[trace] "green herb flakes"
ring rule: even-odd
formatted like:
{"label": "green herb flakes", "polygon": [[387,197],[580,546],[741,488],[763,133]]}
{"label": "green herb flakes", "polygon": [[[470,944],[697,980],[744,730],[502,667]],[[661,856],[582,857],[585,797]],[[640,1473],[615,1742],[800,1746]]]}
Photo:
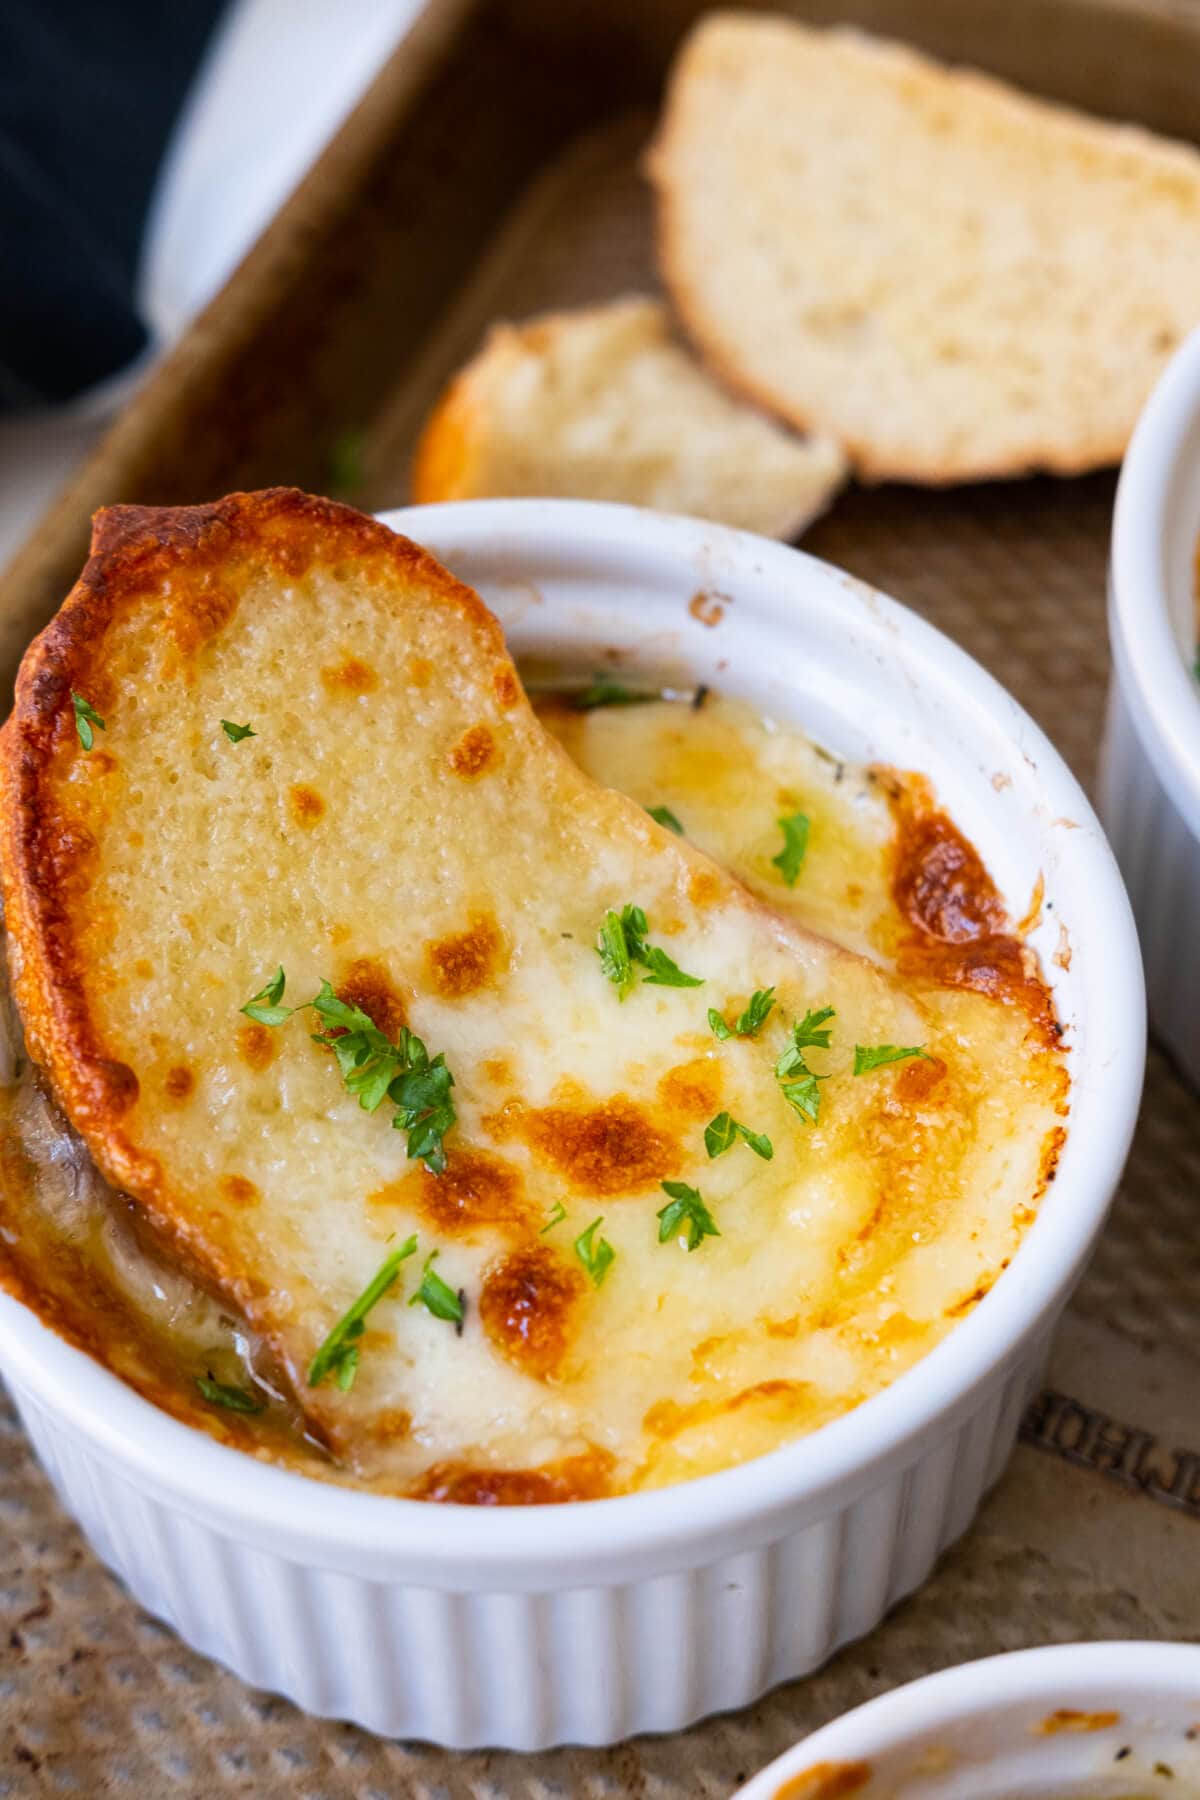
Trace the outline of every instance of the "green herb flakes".
{"label": "green herb flakes", "polygon": [[703,985],[703,979],[685,973],[664,950],[646,943],[649,927],[646,914],[641,907],[631,904],[625,906],[620,914],[611,908],[607,911],[599,932],[596,948],[604,976],[618,988],[619,999],[623,1000],[635,983],[634,965],[646,969],[642,984],[676,987],[695,987]]}
{"label": "green herb flakes", "polygon": [[421,1285],[409,1299],[410,1307],[422,1303],[435,1318],[461,1325],[464,1318],[464,1301],[461,1293],[456,1293],[437,1273],[431,1266],[440,1253],[434,1249],[424,1263]]}
{"label": "green herb flakes", "polygon": [[335,1376],[339,1389],[344,1392],[352,1386],[358,1366],[360,1349],[359,1341],[363,1337],[367,1315],[389,1291],[397,1280],[402,1263],[417,1251],[417,1239],[414,1234],[398,1249],[389,1255],[367,1287],[334,1327],[318,1350],[309,1367],[307,1378],[309,1387],[317,1387],[331,1374]]}
{"label": "green herb flakes", "polygon": [[806,854],[810,825],[809,817],[800,811],[791,816],[778,818],[777,823],[784,836],[784,847],[781,852],[771,859],[773,866],[778,868],[785,883],[790,887],[794,886],[797,879]]}
{"label": "green herb flakes", "polygon": [[706,1237],[716,1237],[722,1235],[697,1189],[681,1182],[663,1181],[661,1187],[671,1202],[657,1214],[659,1222],[659,1243],[666,1243],[683,1232],[686,1236],[686,1248],[689,1253],[695,1251]]}
{"label": "green herb flakes", "polygon": [[296,1009],[281,1004],[286,982],[284,970],[280,965],[274,976],[240,1009],[241,1013],[259,1023],[270,1026],[278,1026],[286,1021]]}
{"label": "green herb flakes", "polygon": [[647,809],[649,815],[661,826],[680,836],[685,835],[683,826],[675,813],[665,805],[658,805]]}
{"label": "green herb flakes", "polygon": [[721,1112],[706,1127],[704,1135],[705,1146],[710,1159],[716,1158],[734,1145],[740,1139],[758,1156],[764,1160],[771,1160],[773,1156],[773,1146],[769,1137],[764,1134],[754,1132],[743,1124],[734,1120],[728,1112]]}
{"label": "green herb flakes", "polygon": [[281,966],[273,977],[240,1011],[268,1027],[280,1025],[296,1012],[312,1008],[324,1027],[311,1035],[314,1042],[334,1053],[346,1091],[358,1098],[361,1108],[373,1114],[387,1097],[396,1108],[392,1126],[408,1132],[407,1151],[409,1158],[418,1158],[436,1176],[446,1169],[445,1136],[457,1120],[450,1094],[455,1082],[442,1053],[431,1059],[424,1042],[404,1026],[394,1045],[363,1010],[340,999],[327,979],[313,999],[293,1009],[282,1004],[286,976]]}
{"label": "green herb flakes", "polygon": [[747,1006],[740,1015],[732,1028],[726,1022],[723,1016],[714,1008],[709,1009],[707,1017],[711,1029],[720,1042],[735,1036],[755,1037],[775,1005],[774,987],[764,990],[756,990]]}
{"label": "green herb flakes", "polygon": [[803,1052],[809,1048],[829,1049],[831,1041],[831,1031],[827,1022],[836,1016],[835,1008],[829,1006],[816,1010],[808,1010],[803,1019],[792,1026],[791,1042],[775,1063],[775,1073],[785,1100],[802,1117],[814,1124],[819,1123],[820,1105],[820,1082],[828,1078],[816,1074],[809,1068]]}
{"label": "green herb flakes", "polygon": [[210,1371],[207,1376],[196,1377],[196,1385],[204,1399],[211,1404],[236,1412],[249,1415],[260,1413],[265,1408],[262,1400],[248,1389],[224,1384],[214,1379]]}
{"label": "green herb flakes", "polygon": [[597,1289],[601,1286],[616,1255],[612,1245],[602,1237],[595,1242],[595,1233],[603,1222],[603,1216],[598,1216],[576,1239],[573,1246],[576,1255]]}
{"label": "green herb flakes", "polygon": [[258,735],[249,724],[240,725],[228,720],[222,719],[220,722],[221,728],[229,740],[235,744]]}
{"label": "green herb flakes", "polygon": [[921,1046],[902,1047],[892,1045],[864,1046],[856,1044],[855,1051],[853,1073],[858,1076],[883,1066],[913,1058],[932,1060]]}
{"label": "green herb flakes", "polygon": [[631,690],[608,674],[601,673],[594,676],[589,686],[573,695],[570,701],[573,710],[587,711],[605,707],[614,707],[644,704],[661,698],[658,693]]}
{"label": "green herb flakes", "polygon": [[94,744],[93,726],[106,730],[106,724],[85,698],[77,692],[72,691],[71,697],[75,722],[78,738],[84,752],[90,752]]}
{"label": "green herb flakes", "polygon": [[827,1028],[827,1021],[837,1016],[835,1010],[831,1005],[815,1011],[807,1011],[802,1021],[792,1027],[792,1036],[796,1048],[801,1050],[807,1047],[830,1048],[831,1030]]}

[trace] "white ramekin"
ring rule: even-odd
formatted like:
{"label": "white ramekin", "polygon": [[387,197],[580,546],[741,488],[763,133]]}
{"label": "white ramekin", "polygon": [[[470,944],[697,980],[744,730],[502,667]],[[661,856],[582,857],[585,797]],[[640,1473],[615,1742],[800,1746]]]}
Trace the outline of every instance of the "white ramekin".
{"label": "white ramekin", "polygon": [[1168,366],[1141,416],[1123,466],[1115,509],[1109,596],[1109,625],[1113,666],[1099,780],[1099,807],[1128,887],[1141,939],[1152,1024],[1194,1083],[1200,1084],[1200,935],[1194,927],[1200,908],[1200,688],[1191,672],[1196,649],[1196,562],[1200,531],[1200,331],[1192,334]]}
{"label": "white ramekin", "polygon": [[[9,1299],[0,1298],[0,1359],[27,1428],[66,1505],[142,1604],[252,1683],[382,1732],[462,1747],[605,1743],[746,1704],[775,1683],[813,1669],[924,1579],[938,1554],[962,1532],[1005,1461],[1056,1321],[1103,1219],[1128,1146],[1140,1092],[1144,1030],[1141,973],[1131,916],[1108,846],[1077,784],[1046,738],[1000,687],[950,642],[906,610],[804,554],[726,529],[626,508],[563,501],[474,502],[386,515],[483,592],[504,622],[515,653],[589,671],[620,649],[622,667],[671,682],[702,681],[752,699],[849,757],[926,771],[1020,916],[1041,874],[1047,897],[1036,941],[1067,1029],[1073,1089],[1069,1137],[1056,1179],[1012,1269],[948,1339],[892,1387],[803,1442],[687,1485],[579,1505],[480,1512],[347,1492],[252,1460],[163,1415]],[[709,628],[688,610],[699,589],[724,597],[721,622]]]}
{"label": "white ramekin", "polygon": [[1147,1794],[1190,1796],[1200,1793],[1200,1646],[1152,1642],[1112,1642],[1056,1646],[1022,1651],[952,1668],[884,1694],[815,1732],[741,1788],[734,1800],[828,1800],[853,1793],[857,1800],[1045,1800],[1047,1796],[1093,1800]]}

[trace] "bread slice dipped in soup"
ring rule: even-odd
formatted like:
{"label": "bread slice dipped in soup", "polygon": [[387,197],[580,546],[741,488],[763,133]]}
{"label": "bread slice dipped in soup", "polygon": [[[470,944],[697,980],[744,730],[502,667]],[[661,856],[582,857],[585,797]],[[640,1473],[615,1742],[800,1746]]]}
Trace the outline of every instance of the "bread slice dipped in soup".
{"label": "bread slice dipped in soup", "polygon": [[91,560],[57,616],[28,651],[0,746],[0,852],[14,1011],[6,1085],[0,1266],[6,1284],[158,1404],[245,1448],[328,1479],[399,1495],[487,1503],[585,1499],[683,1480],[767,1452],[843,1414],[906,1370],[981,1300],[1015,1254],[1064,1140],[1068,1085],[1049,993],[977,855],[918,776],[853,768],[738,702],[637,696],[612,679],[530,700],[485,604],[417,545],[345,506],[275,489],[189,509],[114,508],[98,516]]}

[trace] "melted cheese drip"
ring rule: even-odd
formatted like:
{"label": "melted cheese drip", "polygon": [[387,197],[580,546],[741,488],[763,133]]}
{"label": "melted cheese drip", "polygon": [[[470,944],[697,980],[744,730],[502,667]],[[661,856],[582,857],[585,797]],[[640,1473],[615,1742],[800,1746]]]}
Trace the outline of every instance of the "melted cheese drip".
{"label": "melted cheese drip", "polygon": [[[369,1319],[355,1399],[371,1408],[371,1431],[330,1436],[341,1466],[312,1465],[329,1478],[398,1492],[442,1464],[502,1474],[599,1452],[612,1490],[662,1485],[745,1460],[814,1429],[878,1391],[937,1342],[1007,1267],[1033,1211],[1065,1105],[1061,1059],[1037,1045],[1021,1010],[979,994],[916,981],[886,1029],[930,1056],[853,1076],[853,1044],[881,1041],[871,965],[845,958],[830,989],[811,1001],[836,1007],[831,1048],[808,1053],[822,1081],[820,1122],[812,1126],[789,1109],[769,1071],[788,1039],[780,1007],[757,1037],[718,1042],[705,1021],[711,1005],[733,1020],[750,990],[635,988],[623,1006],[597,975],[589,942],[583,977],[563,985],[550,1010],[514,968],[502,998],[513,1025],[509,1053],[474,1073],[476,1098],[459,1109],[464,1156],[452,1189],[405,1166],[399,1138],[380,1139],[396,1169],[374,1197],[380,1253],[419,1229],[422,1257],[438,1244],[440,1274],[468,1298],[463,1332],[406,1301],[419,1281],[419,1261]],[[579,714],[546,699],[542,719],[589,774],[648,806],[670,806],[694,842],[776,908],[883,967],[898,931],[887,871],[896,827],[880,785],[742,706],[713,698],[698,712],[677,701]],[[682,1238],[660,1245],[656,1215],[667,1202],[656,1177],[608,1188],[602,1142],[577,1141],[584,1097],[634,1094],[644,1118],[685,1146],[674,1175],[699,1188],[721,1231],[690,1254]],[[188,1383],[207,1360],[247,1349],[230,1320],[111,1229],[101,1258],[110,1284],[175,1332]],[[721,1110],[773,1140],[769,1163],[739,1143],[714,1161],[705,1155],[704,1125]],[[771,861],[783,842],[775,818],[801,809],[811,819],[807,854],[796,886],[787,888]],[[571,1251],[575,1239],[595,1219],[616,1256],[601,1287],[591,1287]],[[356,1146],[375,1128],[316,1068],[321,1105]],[[701,945],[652,934],[687,969],[725,967],[719,919]],[[495,1045],[495,1022],[484,1002],[457,1014],[457,1062],[472,1068],[471,1018],[483,1044]],[[575,1283],[559,1342],[545,1264]],[[638,1062],[640,1029],[660,1043],[670,1025],[671,1065]],[[495,1170],[513,1169],[534,1214],[515,1203]],[[562,1065],[587,1076],[586,1095],[558,1079]],[[485,1230],[464,1226],[460,1206],[478,1205]],[[560,1199],[567,1216],[543,1234],[551,1199]],[[514,1259],[505,1284],[495,1280],[497,1251]],[[500,1354],[499,1318],[515,1354]]]}

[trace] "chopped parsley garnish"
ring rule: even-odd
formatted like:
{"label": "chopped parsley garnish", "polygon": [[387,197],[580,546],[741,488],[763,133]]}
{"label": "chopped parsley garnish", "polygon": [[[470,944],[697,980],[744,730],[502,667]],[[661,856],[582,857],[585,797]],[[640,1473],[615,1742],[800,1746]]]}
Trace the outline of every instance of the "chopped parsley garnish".
{"label": "chopped parsley garnish", "polygon": [[775,1004],[773,987],[765,990],[756,990],[732,1029],[726,1022],[723,1016],[714,1008],[709,1009],[707,1017],[710,1027],[719,1041],[724,1041],[735,1035],[754,1037],[765,1022]]}
{"label": "chopped parsley garnish", "polygon": [[681,1227],[686,1234],[686,1248],[689,1253],[697,1249],[705,1237],[722,1235],[698,1190],[682,1182],[662,1181],[661,1188],[669,1197],[670,1203],[657,1214],[660,1223],[659,1242],[664,1243],[680,1233]]}
{"label": "chopped parsley garnish", "polygon": [[196,1377],[196,1385],[204,1399],[210,1403],[242,1414],[257,1414],[263,1410],[263,1402],[250,1390],[217,1382],[209,1371],[208,1376]]}
{"label": "chopped parsley garnish", "polygon": [[932,1060],[921,1046],[902,1047],[892,1045],[864,1046],[856,1044],[853,1073],[859,1075],[869,1072],[879,1067],[913,1058]]}
{"label": "chopped parsley garnish", "polygon": [[810,824],[809,818],[803,813],[799,812],[787,817],[778,818],[777,824],[784,834],[784,849],[771,859],[773,866],[778,868],[785,883],[790,887],[794,886],[803,863],[807,847]]}
{"label": "chopped parsley garnish", "polygon": [[658,805],[647,809],[649,815],[660,825],[676,834],[681,836],[685,835],[683,826],[675,813],[665,805]]}
{"label": "chopped parsley garnish", "polygon": [[363,1010],[340,999],[326,979],[315,998],[293,1009],[282,1004],[286,976],[281,966],[274,977],[240,1010],[252,1019],[269,1026],[281,1025],[294,1013],[311,1007],[323,1022],[324,1030],[311,1034],[314,1042],[334,1052],[346,1091],[357,1096],[361,1108],[373,1114],[387,1097],[397,1107],[391,1124],[408,1132],[408,1158],[420,1158],[433,1175],[440,1175],[447,1165],[443,1139],[457,1119],[450,1092],[455,1083],[442,1054],[431,1059],[424,1042],[405,1026],[394,1045]]}
{"label": "chopped parsley garnish", "polygon": [[598,1216],[574,1241],[574,1252],[597,1289],[601,1286],[616,1254],[610,1243],[602,1237],[596,1243],[594,1234],[603,1222],[603,1216]]}
{"label": "chopped parsley garnish", "polygon": [[797,1050],[810,1047],[830,1048],[831,1032],[826,1026],[828,1021],[836,1016],[835,1009],[830,1005],[821,1009],[807,1011],[803,1020],[793,1026],[792,1031],[793,1040]]}
{"label": "chopped parsley garnish", "polygon": [[409,1301],[410,1306],[424,1304],[429,1312],[436,1318],[461,1325],[465,1311],[462,1293],[456,1293],[437,1273],[431,1266],[440,1253],[435,1249],[425,1261],[421,1284]]}
{"label": "chopped parsley garnish", "polygon": [[775,1071],[784,1099],[801,1116],[815,1124],[819,1121],[820,1103],[819,1083],[828,1077],[816,1075],[808,1066],[804,1054],[805,1049],[813,1047],[826,1049],[830,1047],[831,1033],[826,1022],[836,1016],[833,1006],[807,1012],[802,1020],[792,1026],[792,1041],[776,1062]]}
{"label": "chopped parsley garnish", "polygon": [[231,742],[236,743],[258,735],[249,724],[240,725],[228,720],[222,719],[220,722],[222,730]]}
{"label": "chopped parsley garnish", "polygon": [[651,946],[646,948],[641,960],[650,972],[645,976],[643,985],[658,985],[685,988],[697,987],[704,984],[703,979],[685,973],[661,948]]}
{"label": "chopped parsley garnish", "polygon": [[85,752],[90,752],[94,744],[94,736],[93,725],[105,731],[106,723],[95,711],[88,701],[78,692],[72,691],[71,697],[76,728],[80,744]]}
{"label": "chopped parsley garnish", "polygon": [[246,1016],[259,1023],[270,1026],[276,1026],[285,1022],[296,1009],[281,1004],[286,982],[285,971],[279,966],[275,975],[239,1010]]}
{"label": "chopped parsley garnish", "polygon": [[594,675],[590,685],[572,696],[570,703],[574,710],[585,711],[604,707],[636,705],[651,702],[660,697],[657,693],[631,690],[606,673]]}
{"label": "chopped parsley garnish", "polygon": [[619,998],[623,1000],[633,984],[634,978],[627,921],[640,917],[642,930],[646,929],[645,916],[640,909],[626,906],[622,915],[611,909],[606,912],[599,934],[597,947],[603,975],[618,988]]}
{"label": "chopped parsley garnish", "polygon": [[546,1221],[539,1231],[539,1235],[545,1235],[567,1217],[566,1209],[562,1202],[558,1200],[548,1216]]}
{"label": "chopped parsley garnish", "polygon": [[799,1114],[815,1124],[819,1121],[820,1099],[819,1082],[827,1077],[818,1077],[805,1067],[793,1077],[786,1078],[780,1074],[780,1065],[776,1064],[776,1072],[784,1099]]}
{"label": "chopped parsley garnish", "polygon": [[335,1376],[339,1389],[344,1392],[352,1387],[359,1360],[359,1340],[364,1334],[367,1315],[388,1292],[397,1280],[402,1263],[416,1252],[417,1239],[414,1234],[398,1249],[389,1255],[365,1290],[354,1302],[325,1339],[310,1364],[307,1377],[309,1387],[317,1387],[331,1374]]}
{"label": "chopped parsley garnish", "polygon": [[649,929],[647,918],[642,908],[631,904],[625,906],[620,914],[611,908],[607,911],[599,933],[596,947],[604,976],[618,988],[620,1000],[624,999],[634,983],[634,964],[647,970],[642,984],[678,987],[696,987],[703,984],[703,979],[687,974],[660,947],[648,945],[645,940]]}
{"label": "chopped parsley garnish", "polygon": [[769,1137],[764,1134],[754,1132],[742,1123],[734,1120],[728,1112],[721,1112],[705,1127],[704,1140],[709,1159],[715,1158],[730,1148],[740,1139],[757,1155],[764,1160],[771,1160],[773,1156],[773,1146]]}

